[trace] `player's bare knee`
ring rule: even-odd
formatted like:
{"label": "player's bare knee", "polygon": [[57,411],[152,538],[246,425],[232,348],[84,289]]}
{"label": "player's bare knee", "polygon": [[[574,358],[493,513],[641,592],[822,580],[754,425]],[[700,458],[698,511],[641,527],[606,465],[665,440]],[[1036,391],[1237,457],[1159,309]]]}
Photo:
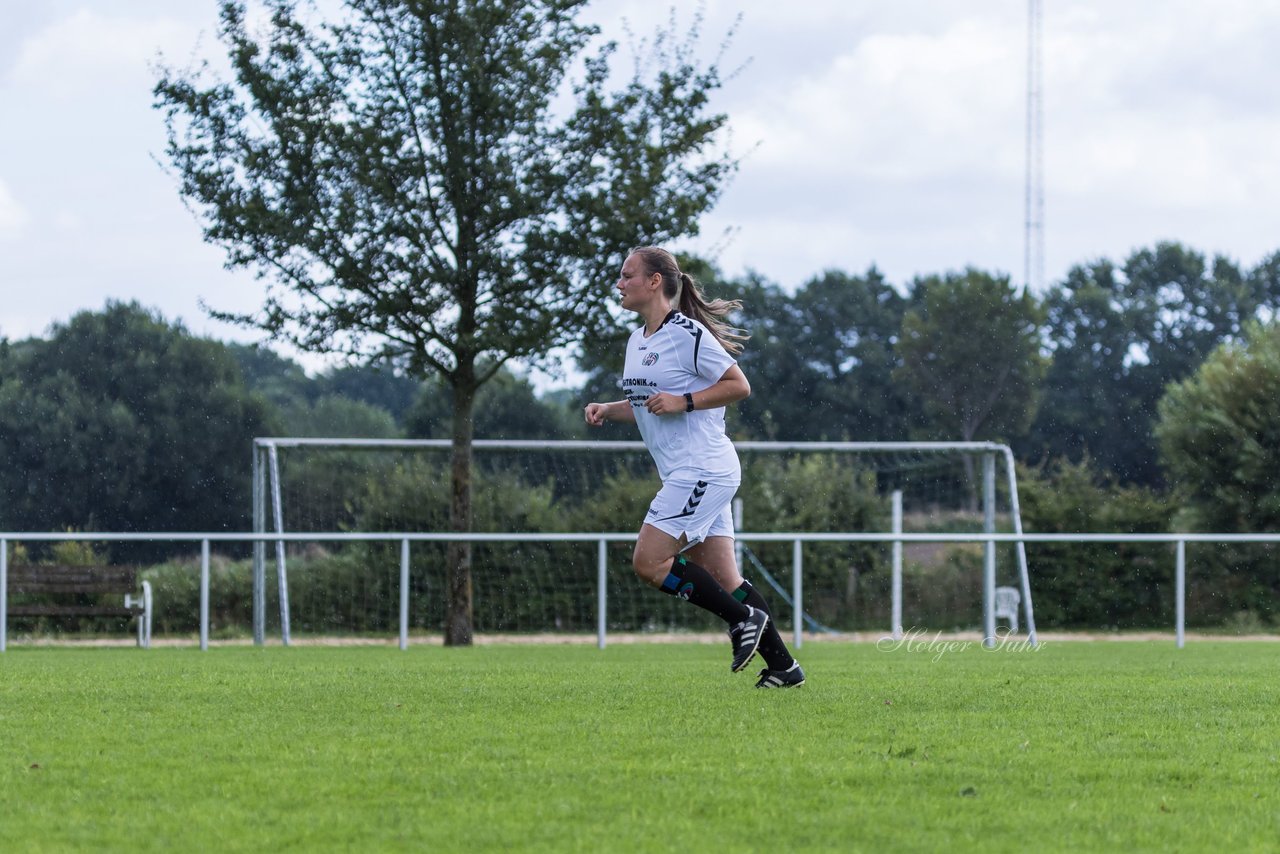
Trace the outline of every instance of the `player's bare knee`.
{"label": "player's bare knee", "polygon": [[658,586],[661,582],[665,578],[670,560],[655,562],[639,555],[633,555],[633,570],[639,579],[652,586]]}
{"label": "player's bare knee", "polygon": [[652,583],[653,568],[649,562],[636,555],[633,559],[633,569],[636,575],[643,581],[648,583]]}

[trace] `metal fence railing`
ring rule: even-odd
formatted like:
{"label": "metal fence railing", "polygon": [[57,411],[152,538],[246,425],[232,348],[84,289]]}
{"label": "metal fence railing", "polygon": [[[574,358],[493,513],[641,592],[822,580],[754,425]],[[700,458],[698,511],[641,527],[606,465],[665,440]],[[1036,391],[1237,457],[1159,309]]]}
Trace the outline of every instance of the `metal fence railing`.
{"label": "metal fence railing", "polygon": [[[757,455],[834,454],[865,460],[881,455],[921,455],[925,458],[943,459],[949,457],[981,463],[983,533],[994,533],[997,529],[997,460],[1003,461],[1008,516],[1015,536],[1023,533],[1015,460],[1009,445],[984,441],[956,442],[857,442],[813,441],[803,442],[749,441],[734,443],[743,460]],[[273,532],[301,531],[293,525],[286,527],[285,502],[280,471],[280,451],[301,449],[359,451],[448,451],[453,443],[444,439],[373,439],[302,437],[256,437],[253,444],[252,469],[252,523],[256,534],[268,533],[268,511]],[[603,457],[630,452],[648,455],[644,443],[638,440],[618,441],[549,440],[476,440],[471,444],[477,453],[516,452],[528,456],[557,451]],[[986,541],[983,576],[984,636],[989,642],[995,633],[995,605],[996,550],[994,541]],[[286,557],[283,540],[275,539],[275,554],[281,611],[281,634],[287,638],[290,632]],[[1023,539],[1017,539],[1015,553],[1019,583],[1032,638],[1034,632],[1027,558]],[[258,539],[254,547],[255,605],[259,610],[266,597],[262,587],[267,541]],[[898,541],[894,556],[895,566],[892,626],[901,624],[901,545]],[[903,491],[894,490],[894,532],[901,532]],[[255,642],[262,643],[263,614],[254,613]],[[735,528],[744,529],[740,510],[735,509]]]}
{"label": "metal fence railing", "polygon": [[[199,591],[199,646],[202,651],[209,647],[209,586],[210,544],[220,543],[400,542],[399,647],[405,650],[409,644],[409,559],[412,542],[573,542],[597,544],[597,645],[603,649],[607,643],[606,620],[608,605],[606,577],[608,543],[634,541],[636,533],[258,533],[210,533],[0,532],[0,653],[7,646],[8,580],[9,542],[188,542],[201,544]],[[1280,533],[1240,534],[1184,533],[1152,534],[1093,533],[1086,534],[858,532],[854,533],[739,533],[736,537],[745,542],[792,542],[794,642],[798,648],[803,642],[803,548],[806,543],[1012,543],[1020,545],[1028,543],[1165,543],[1174,545],[1175,615],[1176,646],[1181,649],[1185,644],[1186,544],[1280,543]],[[255,642],[264,643],[263,596],[265,578],[255,578]],[[1038,643],[1029,589],[1023,589],[1028,640],[1033,646]],[[900,549],[895,549],[894,580],[895,615],[901,614],[901,578]],[[289,643],[287,618],[281,621],[283,642]],[[900,637],[901,626],[890,626],[890,631]],[[989,612],[993,605],[989,600],[983,604]],[[281,597],[281,604],[287,606],[287,597]]]}

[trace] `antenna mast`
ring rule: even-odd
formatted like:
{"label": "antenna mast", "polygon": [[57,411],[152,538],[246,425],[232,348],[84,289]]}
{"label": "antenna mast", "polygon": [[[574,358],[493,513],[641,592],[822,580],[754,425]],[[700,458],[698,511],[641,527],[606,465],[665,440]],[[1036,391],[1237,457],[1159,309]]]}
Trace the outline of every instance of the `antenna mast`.
{"label": "antenna mast", "polygon": [[1028,0],[1027,83],[1026,106],[1026,162],[1024,260],[1024,285],[1036,293],[1044,292],[1044,175],[1043,152],[1043,60],[1042,56],[1043,24],[1042,0]]}

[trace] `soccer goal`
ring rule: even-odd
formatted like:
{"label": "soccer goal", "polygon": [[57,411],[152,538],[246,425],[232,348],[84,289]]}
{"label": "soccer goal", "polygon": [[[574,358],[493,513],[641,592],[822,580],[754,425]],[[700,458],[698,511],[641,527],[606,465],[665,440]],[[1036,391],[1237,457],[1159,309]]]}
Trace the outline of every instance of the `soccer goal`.
{"label": "soccer goal", "polygon": [[[1025,548],[1021,544],[894,542],[894,534],[1022,532],[1013,459],[1008,447],[994,443],[838,442],[739,442],[744,477],[736,505],[740,564],[747,579],[770,587],[785,629],[793,581],[791,543],[752,541],[750,533],[884,533],[877,542],[824,542],[805,545],[803,628],[840,633],[903,626],[944,630],[980,627],[986,639],[995,637],[994,597],[1001,573],[1021,590],[1025,629],[1035,639]],[[448,532],[451,443],[442,440],[276,438],[256,438],[253,450],[253,521],[255,533]],[[476,440],[473,445],[473,530],[487,534],[635,532],[658,482],[651,460],[639,441],[530,441]],[[515,537],[473,545],[475,626],[478,633],[583,633],[598,625],[620,633],[692,632],[717,629],[714,619],[643,589],[630,572],[630,543],[617,541],[607,546],[608,615],[596,573],[596,547],[587,543],[521,542]],[[275,584],[267,585],[267,543],[254,546],[254,638],[263,643],[269,615],[278,613],[280,635],[381,633],[394,627],[398,613],[395,544],[388,542],[303,545],[274,541]],[[431,630],[443,623],[445,544],[414,543],[410,576],[413,627]]]}

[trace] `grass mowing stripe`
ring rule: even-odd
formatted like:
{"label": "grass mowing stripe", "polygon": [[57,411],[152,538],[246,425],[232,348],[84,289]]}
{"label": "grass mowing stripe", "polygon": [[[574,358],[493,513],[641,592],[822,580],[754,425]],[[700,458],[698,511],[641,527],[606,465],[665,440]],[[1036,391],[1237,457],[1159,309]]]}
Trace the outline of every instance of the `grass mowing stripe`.
{"label": "grass mowing stripe", "polygon": [[1166,644],[1063,643],[1028,652],[812,644],[802,651],[810,683],[795,691],[756,691],[751,674],[728,674],[727,646],[492,646],[472,649],[294,648],[137,651],[11,648],[0,663],[0,847],[9,850],[209,848],[635,850],[754,849],[937,850],[1105,849],[1268,850],[1280,836],[1280,703],[1274,644],[1204,643],[1178,651]]}

